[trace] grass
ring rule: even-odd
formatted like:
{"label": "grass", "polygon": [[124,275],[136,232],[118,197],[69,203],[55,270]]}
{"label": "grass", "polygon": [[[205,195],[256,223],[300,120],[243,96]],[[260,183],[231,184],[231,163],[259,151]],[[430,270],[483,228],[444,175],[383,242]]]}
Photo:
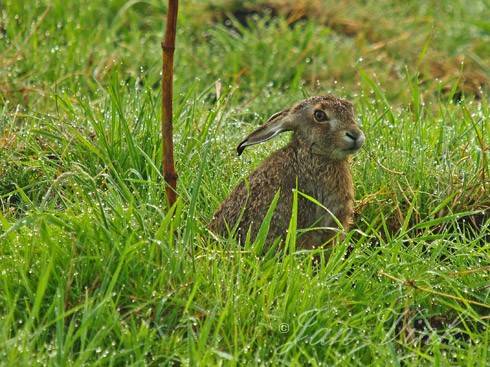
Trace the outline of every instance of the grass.
{"label": "grass", "polygon": [[[388,1],[342,4],[307,2],[268,1],[265,13],[260,2],[182,2],[178,27],[175,88],[176,155],[180,198],[174,209],[166,207],[160,164],[159,107],[160,42],[165,8],[162,1],[3,1],[0,22],[0,278],[0,363],[4,365],[164,365],[168,364],[419,365],[488,365],[489,355],[489,188],[488,145],[490,109],[487,86],[490,57],[488,4],[484,0],[443,2],[433,7],[414,1],[394,4]],[[366,147],[353,161],[358,213],[355,225],[340,244],[326,253],[295,250],[295,235],[289,235],[280,254],[266,248],[260,239],[241,248],[233,239],[215,238],[205,227],[214,210],[236,184],[273,149],[283,145],[287,137],[256,147],[238,159],[234,149],[241,137],[273,113],[304,96],[329,92],[352,99],[367,137]],[[243,20],[236,9],[253,9],[253,16]],[[302,20],[291,25],[291,17],[301,10]],[[322,261],[317,269],[311,262],[320,255]]]}

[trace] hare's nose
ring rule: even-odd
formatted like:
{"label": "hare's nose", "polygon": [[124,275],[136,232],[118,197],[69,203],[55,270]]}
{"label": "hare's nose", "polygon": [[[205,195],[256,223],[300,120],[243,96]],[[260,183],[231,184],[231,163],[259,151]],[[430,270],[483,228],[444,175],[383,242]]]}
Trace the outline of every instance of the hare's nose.
{"label": "hare's nose", "polygon": [[365,138],[364,134],[361,131],[357,130],[351,130],[345,132],[345,138],[344,138],[348,143],[352,144],[352,147],[356,149],[360,148],[363,145]]}
{"label": "hare's nose", "polygon": [[347,137],[354,141],[358,139],[359,133],[355,131],[347,131],[346,134]]}

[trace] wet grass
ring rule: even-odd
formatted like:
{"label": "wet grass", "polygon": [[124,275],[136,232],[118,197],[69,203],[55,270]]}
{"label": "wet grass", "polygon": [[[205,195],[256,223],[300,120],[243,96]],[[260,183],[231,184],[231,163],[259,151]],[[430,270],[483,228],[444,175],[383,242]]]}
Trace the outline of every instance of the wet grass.
{"label": "wet grass", "polygon": [[[159,105],[160,39],[165,8],[160,1],[62,2],[35,2],[4,1],[0,23],[0,283],[0,359],[4,365],[246,364],[409,365],[487,365],[489,345],[489,194],[488,145],[490,108],[486,83],[467,84],[471,74],[488,78],[489,45],[488,18],[484,1],[465,6],[461,0],[431,8],[414,1],[394,5],[386,1],[333,7],[313,18],[308,7],[291,9],[290,2],[273,1],[274,13],[263,14],[260,3],[245,2],[242,12],[230,1],[182,3],[176,57],[175,104],[176,146],[180,200],[172,210],[166,206],[160,166]],[[264,250],[260,239],[241,248],[231,239],[218,239],[205,229],[213,211],[234,185],[287,137],[256,147],[238,159],[234,148],[242,136],[273,113],[304,96],[330,92],[353,100],[368,143],[353,162],[357,203],[356,223],[343,242],[327,253],[295,250],[294,236],[289,237],[282,253]],[[439,77],[429,73],[434,62],[445,66]],[[257,8],[249,18],[237,19],[236,14],[248,14],[245,6]],[[293,24],[290,17],[299,11],[305,15]],[[354,31],[348,33],[337,24],[349,24]]]}

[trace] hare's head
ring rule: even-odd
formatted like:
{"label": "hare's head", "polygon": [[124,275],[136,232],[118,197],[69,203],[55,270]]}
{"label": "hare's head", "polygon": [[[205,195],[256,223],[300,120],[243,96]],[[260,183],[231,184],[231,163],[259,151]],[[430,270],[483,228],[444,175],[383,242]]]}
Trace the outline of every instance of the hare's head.
{"label": "hare's head", "polygon": [[327,159],[340,160],[358,151],[364,143],[365,137],[355,121],[353,106],[350,102],[330,95],[312,97],[304,100],[292,107],[272,115],[265,124],[250,134],[237,148],[238,154],[241,154],[245,147],[266,141],[284,131],[293,131],[296,144],[300,145],[309,150],[314,154],[323,156]]}

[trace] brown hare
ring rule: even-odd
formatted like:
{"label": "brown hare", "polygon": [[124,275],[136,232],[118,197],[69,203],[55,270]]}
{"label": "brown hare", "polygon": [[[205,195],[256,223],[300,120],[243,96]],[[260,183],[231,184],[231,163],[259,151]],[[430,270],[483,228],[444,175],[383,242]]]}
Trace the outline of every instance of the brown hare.
{"label": "brown hare", "polygon": [[293,197],[293,189],[297,188],[301,192],[317,200],[321,206],[300,195],[298,199],[297,228],[315,228],[298,237],[298,247],[312,248],[324,245],[336,234],[336,222],[332,217],[332,213],[346,229],[352,222],[354,193],[349,161],[348,157],[359,150],[364,143],[365,137],[355,121],[353,106],[350,102],[330,95],[312,97],[302,101],[292,107],[272,115],[265,124],[253,132],[238,145],[237,151],[239,156],[246,147],[266,141],[285,131],[293,131],[292,138],[288,145],[269,156],[262,164],[237,186],[214,214],[210,227],[213,232],[225,234],[237,224],[238,238],[240,242],[244,242],[247,231],[251,230],[253,240],[276,193],[280,189],[280,196],[269,227],[268,242],[286,234],[290,221]]}

